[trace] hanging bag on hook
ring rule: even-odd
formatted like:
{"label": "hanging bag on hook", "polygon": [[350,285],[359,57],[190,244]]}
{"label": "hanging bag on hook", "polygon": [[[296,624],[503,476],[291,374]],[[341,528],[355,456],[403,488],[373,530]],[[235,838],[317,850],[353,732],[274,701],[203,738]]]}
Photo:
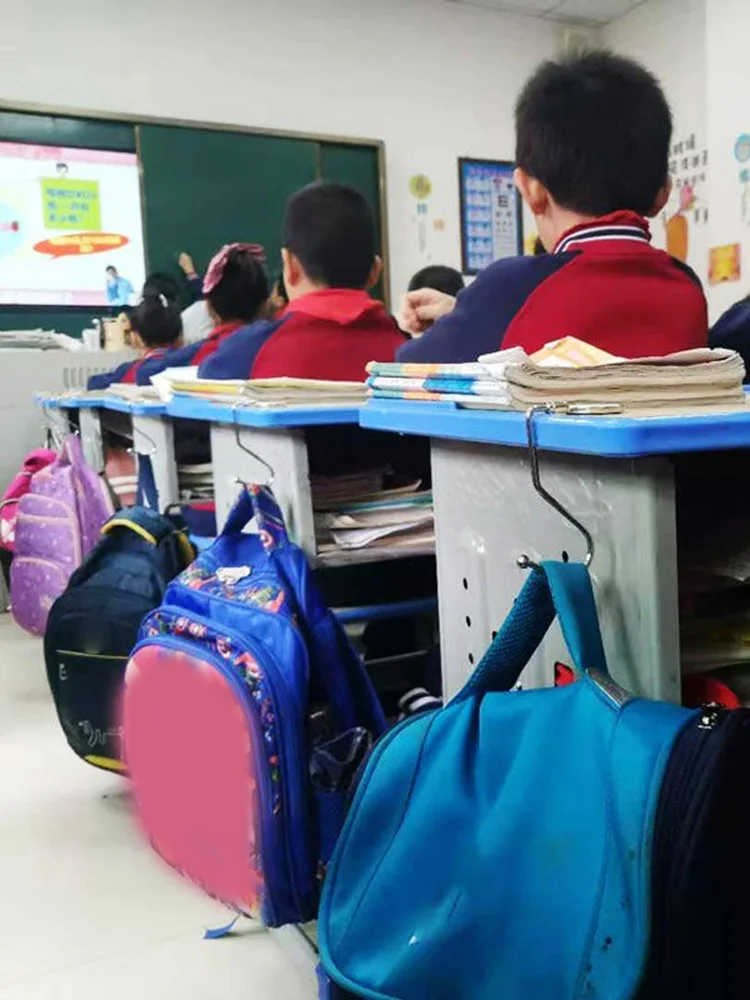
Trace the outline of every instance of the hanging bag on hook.
{"label": "hanging bag on hook", "polygon": [[43,635],[52,604],[65,589],[71,575],[98,542],[100,529],[114,511],[107,484],[85,460],[80,438],[72,433],[66,439],[56,461],[33,474],[28,492],[20,499],[17,509],[14,558],[11,568],[11,595],[13,616],[21,627],[35,635]]}
{"label": "hanging bag on hook", "polygon": [[[316,913],[320,875],[342,823],[345,789],[341,786],[369,745],[384,730],[386,721],[362,664],[334,616],[324,604],[303,551],[288,539],[282,515],[269,488],[256,486],[243,490],[217,541],[168,587],[163,604],[146,618],[126,672],[123,716],[125,760],[131,775],[136,806],[153,846],[169,864],[236,911],[256,915],[272,926],[307,921]],[[257,534],[242,531],[254,519]]]}
{"label": "hanging bag on hook", "polygon": [[[544,563],[531,572],[506,621],[464,689],[444,708],[408,719],[381,740],[368,761],[328,871],[317,928],[325,970],[348,995],[383,1000],[631,1000],[737,1000],[748,995],[746,956],[750,906],[750,712],[712,707],[697,711],[629,696],[608,675],[588,570],[580,564]],[[513,685],[557,614],[580,680],[567,688],[511,692]]]}

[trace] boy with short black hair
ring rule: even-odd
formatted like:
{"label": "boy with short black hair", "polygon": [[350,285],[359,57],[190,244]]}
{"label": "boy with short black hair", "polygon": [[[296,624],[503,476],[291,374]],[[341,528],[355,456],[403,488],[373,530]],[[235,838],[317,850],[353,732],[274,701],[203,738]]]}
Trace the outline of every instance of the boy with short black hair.
{"label": "boy with short black hair", "polygon": [[707,307],[699,280],[687,266],[651,246],[647,217],[659,214],[669,197],[670,185],[668,164],[672,129],[670,108],[656,79],[638,63],[601,50],[542,65],[525,85],[516,107],[516,184],[532,213],[548,255],[503,259],[490,266],[456,299],[425,291],[406,294],[399,319],[402,328],[418,334],[434,323],[425,335],[408,343],[398,354],[401,361],[448,362],[472,361],[483,354],[519,345],[531,353],[556,339],[570,334],[621,357],[655,356],[707,344]]}
{"label": "boy with short black hair", "polygon": [[290,302],[280,317],[260,321],[228,338],[200,367],[199,376],[205,378],[265,378],[283,376],[337,380],[364,381],[367,364],[371,360],[390,361],[405,340],[383,305],[370,297],[367,290],[377,283],[382,265],[377,254],[375,220],[363,196],[352,187],[322,181],[311,185],[294,194],[287,203],[282,232],[283,281]]}
{"label": "boy with short black hair", "polygon": [[429,265],[416,272],[409,283],[408,291],[416,291],[426,288],[436,290],[455,297],[465,286],[463,275],[457,269],[444,265]]}

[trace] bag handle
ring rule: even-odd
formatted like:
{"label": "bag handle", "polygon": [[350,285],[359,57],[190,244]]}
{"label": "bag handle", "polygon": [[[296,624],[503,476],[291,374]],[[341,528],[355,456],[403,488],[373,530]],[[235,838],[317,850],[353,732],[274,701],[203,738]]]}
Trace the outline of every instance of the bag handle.
{"label": "bag handle", "polygon": [[590,576],[587,568],[581,563],[543,562],[540,567],[532,570],[504,623],[469,680],[455,700],[461,700],[473,694],[491,691],[509,691],[516,684],[521,673],[544,637],[557,614],[559,618],[564,638],[578,673],[598,672],[608,677],[608,672]]}
{"label": "bag handle", "polygon": [[83,467],[85,462],[81,440],[78,434],[71,433],[66,438],[61,449],[60,458],[75,469],[79,469]]}
{"label": "bag handle", "polygon": [[225,523],[221,536],[239,534],[252,519],[256,518],[258,532],[266,549],[271,549],[287,543],[289,539],[282,513],[270,487],[266,485],[245,485],[239,495]]}

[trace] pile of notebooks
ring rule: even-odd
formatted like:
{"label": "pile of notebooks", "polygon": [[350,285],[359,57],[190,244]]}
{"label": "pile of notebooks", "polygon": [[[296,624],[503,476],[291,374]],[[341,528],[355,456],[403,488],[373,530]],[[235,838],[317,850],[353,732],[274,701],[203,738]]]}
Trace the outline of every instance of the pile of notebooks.
{"label": "pile of notebooks", "polygon": [[318,556],[349,552],[354,560],[362,550],[375,550],[383,554],[419,554],[434,550],[434,518],[432,492],[422,488],[421,481],[398,482],[393,480],[386,468],[335,476],[311,476],[311,483]]}
{"label": "pile of notebooks", "polygon": [[291,378],[287,377],[245,380],[233,379],[223,380],[199,379],[195,368],[168,369],[152,379],[164,401],[179,397],[191,398],[261,409],[288,409],[330,407],[356,407],[365,402],[367,395],[365,383]]}
{"label": "pile of notebooks", "polygon": [[213,500],[214,488],[213,465],[209,462],[198,464],[179,464],[177,468],[180,498],[183,502],[196,501],[208,501]]}
{"label": "pile of notebooks", "polygon": [[438,402],[452,402],[464,405],[509,406],[511,401],[506,374],[507,365],[527,360],[527,355],[520,347],[481,356],[477,362],[449,364],[387,363],[372,362],[367,367],[369,377],[367,383],[371,396],[378,398],[404,399]]}
{"label": "pile of notebooks", "polygon": [[463,407],[485,409],[525,409],[535,405],[550,405],[563,410],[567,408],[600,408],[605,412],[641,415],[737,410],[746,407],[743,386],[745,367],[738,353],[725,349],[697,349],[664,356],[629,360],[615,357],[571,336],[549,344],[529,357],[520,348],[480,357],[476,363],[453,365],[370,364],[368,386],[373,397],[453,402]]}

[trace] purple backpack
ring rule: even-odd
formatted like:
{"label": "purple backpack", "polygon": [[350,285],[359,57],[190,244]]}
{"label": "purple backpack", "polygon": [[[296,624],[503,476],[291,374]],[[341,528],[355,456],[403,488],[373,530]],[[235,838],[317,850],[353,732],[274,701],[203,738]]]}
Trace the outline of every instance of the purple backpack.
{"label": "purple backpack", "polygon": [[66,440],[56,460],[33,475],[29,490],[18,502],[15,538],[15,554],[11,569],[11,592],[13,616],[19,625],[32,634],[43,635],[51,606],[65,589],[71,575],[98,541],[101,527],[112,516],[114,509],[106,484],[84,460],[80,439],[71,434]]}

